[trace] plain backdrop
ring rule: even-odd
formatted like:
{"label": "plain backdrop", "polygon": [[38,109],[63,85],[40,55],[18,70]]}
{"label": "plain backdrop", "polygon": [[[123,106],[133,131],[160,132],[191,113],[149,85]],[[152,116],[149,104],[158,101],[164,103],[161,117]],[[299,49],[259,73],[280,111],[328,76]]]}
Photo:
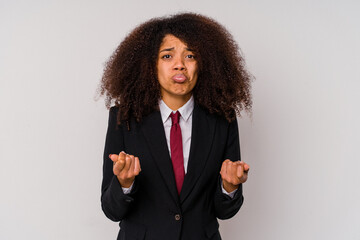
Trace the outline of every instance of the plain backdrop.
{"label": "plain backdrop", "polygon": [[276,0],[240,1],[164,1],[91,1],[61,0],[0,1],[0,171],[0,239],[8,240],[17,239],[51,240],[76,239],[116,239],[119,225],[107,219],[100,208],[100,188],[102,176],[102,158],[108,115],[103,99],[96,100],[96,91],[102,75],[104,64],[117,46],[133,28],[149,18],[186,11],[201,13],[216,19],[230,31],[239,45],[249,70],[256,78],[253,83],[253,116],[244,114],[239,120],[242,158],[251,165],[249,180],[244,186],[245,203],[235,218],[219,222],[223,239],[264,240],[303,240],[334,239],[360,240],[360,186],[359,168],[360,116],[359,112],[360,70],[360,2],[355,0],[299,1]]}

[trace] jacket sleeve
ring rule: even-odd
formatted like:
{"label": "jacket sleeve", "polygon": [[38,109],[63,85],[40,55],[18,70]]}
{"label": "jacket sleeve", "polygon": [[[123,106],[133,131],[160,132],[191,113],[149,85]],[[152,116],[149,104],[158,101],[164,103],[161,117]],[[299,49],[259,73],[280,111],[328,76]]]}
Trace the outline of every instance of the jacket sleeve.
{"label": "jacket sleeve", "polygon": [[[216,217],[220,219],[228,219],[234,216],[239,210],[243,202],[242,184],[240,184],[233,198],[227,195],[222,192],[221,183],[221,177],[219,174],[219,177],[214,197],[214,202]],[[237,120],[236,119],[230,123],[228,127],[226,147],[224,153],[222,161],[229,159],[233,161],[241,160],[240,152],[240,148],[238,128]]]}
{"label": "jacket sleeve", "polygon": [[120,221],[124,218],[131,207],[134,200],[133,196],[136,191],[136,183],[135,183],[131,193],[126,195],[124,194],[120,184],[117,178],[113,173],[113,163],[111,159],[109,159],[109,154],[118,154],[124,150],[123,129],[122,125],[117,125],[117,113],[118,109],[116,107],[112,107],[109,112],[108,128],[107,130],[103,160],[103,177],[101,191],[101,206],[103,211],[107,217],[113,221]]}

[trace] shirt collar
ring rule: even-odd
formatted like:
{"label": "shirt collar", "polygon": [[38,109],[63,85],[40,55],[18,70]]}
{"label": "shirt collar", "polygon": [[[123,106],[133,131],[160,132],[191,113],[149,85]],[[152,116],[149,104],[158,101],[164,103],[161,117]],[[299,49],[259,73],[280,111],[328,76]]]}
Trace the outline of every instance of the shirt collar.
{"label": "shirt collar", "polygon": [[[180,108],[177,111],[179,111],[183,120],[188,121],[188,120],[192,113],[194,108],[194,99],[192,95],[191,98]],[[160,100],[159,103],[159,107],[163,123],[165,123],[169,117],[172,111],[173,112],[175,113],[176,111],[173,111],[167,106],[163,100]]]}

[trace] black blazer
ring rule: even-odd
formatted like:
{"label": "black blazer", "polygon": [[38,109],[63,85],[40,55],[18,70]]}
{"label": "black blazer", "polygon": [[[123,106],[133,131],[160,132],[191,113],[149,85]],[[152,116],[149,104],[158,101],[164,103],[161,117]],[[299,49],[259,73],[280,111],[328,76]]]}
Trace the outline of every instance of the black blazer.
{"label": "black blazer", "polygon": [[[147,116],[139,123],[133,120],[126,124],[116,125],[116,119],[118,108],[114,107],[110,109],[104,154],[103,176],[101,202],[102,208],[106,216],[113,221],[120,221],[120,231],[117,239],[176,240],[182,240],[221,239],[218,229],[219,225],[217,219],[228,219],[235,215],[243,203],[242,188],[241,184],[233,199],[222,193],[219,174],[222,162],[226,159],[235,161],[240,159],[240,152],[237,120],[230,123],[221,117],[210,114],[195,104],[193,115],[192,136],[188,166],[180,196],[178,195],[170,157],[161,116],[159,111],[154,112]],[[142,170],[135,180],[134,186],[130,194],[125,195],[116,177],[113,173],[113,164],[107,155],[111,154],[118,154],[121,150],[139,157]]]}

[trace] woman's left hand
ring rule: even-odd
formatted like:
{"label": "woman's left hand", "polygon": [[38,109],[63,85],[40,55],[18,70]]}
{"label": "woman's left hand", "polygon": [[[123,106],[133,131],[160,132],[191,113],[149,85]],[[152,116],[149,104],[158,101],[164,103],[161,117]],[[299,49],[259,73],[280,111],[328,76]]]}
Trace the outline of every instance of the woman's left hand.
{"label": "woman's left hand", "polygon": [[239,161],[233,162],[227,158],[222,164],[221,170],[220,172],[223,183],[223,186],[226,191],[230,193],[231,192],[238,188],[238,186],[242,183],[246,182],[248,177],[248,172],[250,168],[249,165],[242,161]]}

